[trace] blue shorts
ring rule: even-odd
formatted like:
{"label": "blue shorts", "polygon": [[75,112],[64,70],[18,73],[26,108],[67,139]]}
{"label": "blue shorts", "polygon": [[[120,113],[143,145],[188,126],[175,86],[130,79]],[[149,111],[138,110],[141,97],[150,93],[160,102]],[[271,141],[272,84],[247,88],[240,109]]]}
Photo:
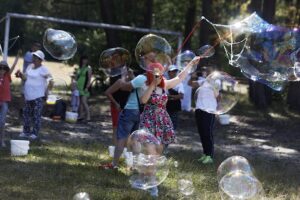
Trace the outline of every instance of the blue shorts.
{"label": "blue shorts", "polygon": [[140,117],[140,113],[138,109],[125,109],[120,113],[119,117],[117,131],[117,139],[124,139],[128,137],[131,133],[139,128]]}

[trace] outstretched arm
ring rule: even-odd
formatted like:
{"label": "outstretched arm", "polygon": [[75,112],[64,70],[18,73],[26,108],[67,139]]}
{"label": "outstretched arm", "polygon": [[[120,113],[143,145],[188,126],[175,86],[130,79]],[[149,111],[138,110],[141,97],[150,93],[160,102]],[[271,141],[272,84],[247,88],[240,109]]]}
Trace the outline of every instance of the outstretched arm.
{"label": "outstretched arm", "polygon": [[200,57],[199,56],[195,57],[192,61],[190,61],[184,69],[184,70],[179,73],[175,78],[168,80],[164,83],[166,83],[166,89],[174,88],[174,87],[185,79],[188,74],[189,70],[193,67],[191,66],[198,64],[199,60],[200,62]]}
{"label": "outstretched arm", "polygon": [[21,55],[22,55],[22,50],[18,50],[18,52],[13,64],[10,69],[9,74],[11,75],[15,68]]}

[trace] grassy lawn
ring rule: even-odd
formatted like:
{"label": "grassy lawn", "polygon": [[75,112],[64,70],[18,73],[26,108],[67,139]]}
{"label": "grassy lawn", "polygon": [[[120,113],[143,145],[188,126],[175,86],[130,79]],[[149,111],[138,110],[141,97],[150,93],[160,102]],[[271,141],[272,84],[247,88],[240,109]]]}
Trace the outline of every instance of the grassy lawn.
{"label": "grassy lawn", "polygon": [[[32,143],[29,155],[24,157],[11,157],[8,151],[0,150],[0,199],[71,199],[74,194],[78,192],[85,192],[89,193],[92,199],[151,199],[147,192],[138,191],[130,188],[128,181],[128,170],[124,167],[117,171],[108,171],[98,170],[97,165],[101,162],[111,161],[110,160],[105,146],[95,143],[84,144],[80,143],[58,143],[54,143],[46,144]],[[177,180],[185,174],[191,174],[195,190],[193,195],[193,199],[220,199],[216,177],[217,163],[220,164],[222,158],[217,157],[214,165],[205,166],[201,165],[195,161],[195,156],[190,151],[182,151],[172,155],[172,159],[178,161],[179,165],[178,169],[171,167],[169,175],[165,181],[159,188],[160,199],[179,199],[180,195],[177,189]],[[255,173],[263,185],[266,193],[269,199],[298,199],[300,198],[297,186],[299,186],[299,174],[293,174],[295,166],[283,165],[279,162],[267,162],[263,160],[255,159],[250,161],[255,164]]]}
{"label": "grassy lawn", "polygon": [[[243,97],[229,114],[235,119],[229,126],[220,126],[217,122],[215,131],[216,157],[213,165],[202,165],[196,160],[200,157],[201,149],[192,113],[186,113],[182,114],[178,136],[179,142],[191,148],[171,148],[168,158],[172,161],[178,161],[179,165],[177,169],[171,166],[168,177],[159,187],[159,199],[184,199],[177,189],[177,181],[184,176],[191,175],[195,190],[193,195],[185,199],[193,199],[212,200],[221,199],[218,189],[217,174],[217,169],[223,160],[232,155],[240,155],[246,157],[254,169],[254,173],[263,186],[268,200],[300,200],[300,159],[299,155],[300,147],[299,124],[300,116],[285,109],[284,106],[275,104],[272,108],[265,111],[259,111]],[[22,157],[11,157],[9,148],[0,150],[0,199],[24,200],[39,199],[57,199],[61,200],[72,199],[73,195],[79,192],[87,192],[92,199],[124,200],[139,199],[154,199],[146,192],[130,188],[129,181],[130,172],[126,168],[124,163],[118,171],[103,171],[98,168],[98,164],[112,161],[108,155],[107,146],[110,145],[111,127],[108,109],[109,105],[106,98],[101,95],[90,99],[91,108],[95,121],[87,125],[60,123],[48,121],[43,121],[43,141],[31,143],[29,155]],[[21,128],[21,123],[15,114],[18,110],[18,100],[20,96],[16,95],[10,107],[11,114],[8,118],[8,131],[11,138],[16,138]],[[287,151],[280,153],[276,152],[277,147]],[[16,87],[15,92],[20,91]]]}

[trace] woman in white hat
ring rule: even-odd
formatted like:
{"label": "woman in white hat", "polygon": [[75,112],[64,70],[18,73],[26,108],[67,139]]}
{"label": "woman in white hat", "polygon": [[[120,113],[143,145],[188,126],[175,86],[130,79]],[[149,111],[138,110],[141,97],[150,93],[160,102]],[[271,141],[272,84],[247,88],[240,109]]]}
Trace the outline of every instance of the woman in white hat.
{"label": "woman in white hat", "polygon": [[[23,121],[24,119],[23,132],[18,136],[23,137],[28,137],[33,140],[37,139],[38,135],[41,125],[41,116],[44,103],[44,97],[48,94],[48,89],[52,87],[53,83],[52,81],[52,77],[49,71],[42,63],[45,57],[44,53],[39,50],[32,53],[33,57],[33,63],[28,66],[24,74],[19,71],[16,75],[21,78],[25,82],[24,87],[25,107],[23,113]],[[48,80],[50,80],[48,86],[47,84]]]}

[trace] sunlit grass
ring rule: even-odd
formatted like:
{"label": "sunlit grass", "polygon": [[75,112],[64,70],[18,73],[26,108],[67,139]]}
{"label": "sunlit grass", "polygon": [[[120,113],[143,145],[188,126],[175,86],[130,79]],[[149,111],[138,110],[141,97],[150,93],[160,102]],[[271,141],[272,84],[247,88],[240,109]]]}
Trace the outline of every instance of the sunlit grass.
{"label": "sunlit grass", "polygon": [[[131,189],[128,181],[129,175],[129,170],[123,165],[119,171],[105,171],[98,168],[99,163],[111,162],[111,158],[108,155],[106,146],[95,143],[84,145],[78,142],[74,144],[65,143],[35,144],[31,145],[29,155],[21,157],[11,157],[8,151],[0,151],[0,199],[71,199],[74,194],[78,192],[85,192],[89,193],[92,199],[152,199],[147,192]],[[183,151],[171,154],[170,163],[170,171],[168,177],[159,187],[160,199],[178,199],[182,197],[177,188],[177,180],[181,178],[186,174],[190,174],[195,188],[194,194],[190,197],[196,199],[220,199],[218,191],[218,183],[216,177],[216,172],[218,166],[224,158],[220,157],[216,157],[214,164],[205,166],[200,164],[197,160],[197,155],[189,151]],[[294,167],[287,167],[283,171],[281,163],[271,162],[265,163],[264,160],[254,159],[249,162],[253,164],[257,177],[262,183],[269,199],[299,199],[298,187],[299,181],[292,169]],[[179,164],[176,169],[171,163],[176,160]]]}
{"label": "sunlit grass", "polygon": [[[11,157],[9,150],[0,150],[0,199],[23,199],[70,199],[78,192],[87,192],[94,199],[106,199],[111,200],[130,199],[152,199],[148,193],[143,191],[132,189],[128,181],[130,172],[123,164],[119,171],[103,171],[98,168],[98,164],[112,161],[107,152],[107,145],[88,137],[92,127],[86,131],[79,125],[73,129],[65,124],[59,125],[51,122],[43,127],[42,134],[52,138],[44,143],[32,143],[29,155],[22,157]],[[229,114],[234,117],[231,125],[217,129],[215,133],[219,140],[223,137],[229,145],[242,145],[241,141],[256,142],[260,149],[264,152],[263,145],[274,147],[283,147],[287,150],[292,149],[297,149],[297,140],[288,138],[288,145],[282,145],[282,138],[289,137],[284,135],[283,129],[291,130],[299,120],[299,114],[288,111],[286,107],[273,105],[270,109],[263,111],[257,110],[247,99],[246,95],[241,95],[239,102]],[[169,158],[178,161],[179,165],[176,170],[171,164],[169,174],[165,181],[159,186],[159,199],[179,199],[183,196],[178,192],[177,181],[186,174],[190,174],[195,188],[194,194],[187,199],[217,200],[221,199],[218,191],[217,170],[219,164],[228,157],[221,151],[217,152],[214,164],[207,166],[200,164],[197,160],[201,151],[197,152],[190,150],[182,150],[170,153]],[[300,200],[300,163],[290,162],[279,158],[265,159],[260,154],[247,157],[254,170],[256,177],[261,181],[267,197],[271,200]],[[269,129],[256,131],[250,134],[240,131],[259,127],[263,128],[267,125],[282,132],[283,137],[273,141],[268,138],[262,138],[262,134],[270,134]],[[76,141],[62,142],[61,137],[70,135],[79,137]],[[111,124],[106,121],[102,123],[103,127],[96,131],[106,134],[110,134],[110,129],[106,130],[103,129]],[[101,104],[96,110],[102,115],[107,112],[108,108]],[[99,99],[90,99],[95,104],[99,105]],[[185,123],[191,122],[191,118],[187,114]],[[17,84],[14,91],[20,91]],[[195,141],[190,141],[191,147]],[[187,135],[182,136],[191,139]]]}

